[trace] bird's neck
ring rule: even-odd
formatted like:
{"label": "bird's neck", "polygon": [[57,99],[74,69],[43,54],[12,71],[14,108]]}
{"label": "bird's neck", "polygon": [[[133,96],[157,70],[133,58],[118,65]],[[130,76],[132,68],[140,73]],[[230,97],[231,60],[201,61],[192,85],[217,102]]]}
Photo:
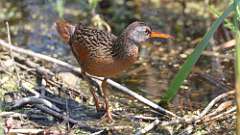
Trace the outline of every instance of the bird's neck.
{"label": "bird's neck", "polygon": [[127,60],[136,60],[138,56],[138,47],[139,45],[135,42],[132,40],[131,40],[123,33],[122,35],[118,37],[118,38],[115,42],[113,46],[113,50],[115,54],[116,58]]}

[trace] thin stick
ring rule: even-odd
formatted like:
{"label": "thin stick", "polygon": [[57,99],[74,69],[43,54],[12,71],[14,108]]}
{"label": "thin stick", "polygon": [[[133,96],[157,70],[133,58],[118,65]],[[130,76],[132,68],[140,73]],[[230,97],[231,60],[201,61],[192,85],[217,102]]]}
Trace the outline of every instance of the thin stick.
{"label": "thin stick", "polygon": [[12,108],[16,108],[26,104],[43,104],[54,110],[58,112],[61,112],[61,110],[54,105],[52,103],[45,99],[39,97],[33,96],[29,97],[26,97],[15,101],[14,106],[13,104]]}
{"label": "thin stick", "polygon": [[73,71],[77,72],[81,72],[81,69],[71,65],[67,63],[52,57],[37,53],[34,52],[30,50],[25,49],[15,46],[14,46],[11,44],[6,43],[4,40],[0,39],[0,45],[6,48],[11,49],[12,49],[12,51],[22,54],[23,54],[35,57],[41,59],[46,60],[46,61],[54,63],[62,66],[72,70]]}
{"label": "thin stick", "polygon": [[[11,38],[10,29],[8,21],[6,21],[7,34],[8,38],[8,44],[12,45]],[[16,75],[19,83],[20,79],[19,74],[18,74],[15,63],[13,63],[13,66],[16,72]],[[10,56],[12,61],[14,61],[14,59],[13,59],[14,57],[11,47],[10,50]]]}
{"label": "thin stick", "polygon": [[[8,43],[11,44],[12,44],[11,39],[10,30],[8,21],[5,22],[7,30]],[[10,54],[11,58],[13,58],[12,53],[12,49],[10,47]]]}
{"label": "thin stick", "polygon": [[[81,73],[81,69],[71,65],[67,63],[52,57],[37,53],[30,50],[25,49],[14,46],[7,43],[3,40],[0,39],[0,45],[6,48],[11,48],[12,50],[21,54],[29,55],[35,57],[45,60],[49,62],[52,62],[56,64],[60,65],[69,69],[74,73],[80,74]],[[107,79],[107,83],[111,85],[116,88],[117,88],[123,92],[128,94],[128,95],[132,96],[141,102],[160,112],[162,112],[168,114],[177,118],[180,119],[180,117],[173,113],[161,107],[155,103],[134,92],[126,87],[123,86],[117,83],[110,79]],[[99,79],[97,80],[102,80],[101,78],[95,77]]]}
{"label": "thin stick", "polygon": [[228,92],[227,92],[220,95],[213,99],[204,110],[200,113],[199,117],[202,117],[208,113],[209,111],[215,104],[217,102],[223,98],[228,96],[229,95],[233,94],[236,92],[233,90]]}
{"label": "thin stick", "polygon": [[95,132],[89,135],[98,135],[102,134],[105,130],[101,130],[97,132]]}
{"label": "thin stick", "polygon": [[14,112],[1,112],[0,115],[0,117],[4,118],[5,117],[10,117],[10,116],[15,118],[24,117],[28,117],[26,116],[28,115]]}
{"label": "thin stick", "polygon": [[47,113],[56,117],[65,121],[68,121],[74,124],[76,124],[80,127],[79,128],[85,129],[92,132],[96,132],[102,130],[100,129],[95,128],[88,126],[89,125],[82,123],[84,122],[78,121],[76,120],[68,117],[49,108],[45,106],[37,104],[35,106],[39,109]]}
{"label": "thin stick", "polygon": [[137,119],[146,120],[150,121],[148,120],[156,120],[157,118],[158,117],[153,117],[140,115],[135,116],[134,114],[134,116],[130,116],[130,118]]}
{"label": "thin stick", "polygon": [[230,40],[222,44],[218,45],[217,45],[216,49],[217,51],[221,49],[228,49],[234,47],[236,45],[236,41],[237,40],[233,39],[231,40]]}
{"label": "thin stick", "polygon": [[194,126],[193,125],[189,125],[188,127],[184,129],[181,133],[177,134],[178,135],[190,135],[193,131]]}
{"label": "thin stick", "polygon": [[147,105],[154,109],[155,110],[159,111],[160,112],[166,113],[179,119],[181,119],[180,117],[173,113],[163,108],[151,101],[140,95],[135,92],[134,92],[126,87],[123,86],[113,81],[114,80],[107,79],[107,82],[113,86],[117,88],[123,92],[135,98],[146,105]]}
{"label": "thin stick", "polygon": [[[235,59],[234,56],[231,55],[221,54],[219,52],[213,51],[204,51],[203,50],[202,55],[209,56],[211,56],[224,59],[234,60]],[[192,49],[187,49],[189,50],[185,51],[187,55],[191,54],[194,50]]]}
{"label": "thin stick", "polygon": [[[169,125],[174,125],[183,123],[188,124],[203,122],[203,121],[200,120],[204,120],[204,117],[217,102],[222,99],[228,96],[228,95],[232,95],[236,92],[234,90],[227,92],[220,95],[214,98],[207,106],[198,116],[186,117],[179,119],[174,119],[170,121],[162,121],[160,122],[156,120],[152,123],[148,125],[144,128],[139,130],[136,134],[142,134],[146,133],[152,129],[156,126],[158,125],[164,127],[168,126]],[[225,112],[224,112],[219,115],[217,115],[217,118],[224,116],[222,114],[226,115],[227,114],[236,110],[236,107],[232,107],[234,108],[229,110]],[[214,119],[216,119],[215,116]]]}
{"label": "thin stick", "polygon": [[159,121],[161,120],[157,119],[150,124],[144,128],[138,131],[135,135],[141,135],[146,133],[152,129],[161,122]]}
{"label": "thin stick", "polygon": [[9,128],[8,134],[12,135],[17,134],[15,135],[20,134],[44,134],[44,129],[35,129],[25,128],[27,129],[23,128],[11,128],[10,130]]}
{"label": "thin stick", "polygon": [[[41,75],[45,75],[48,79],[48,76],[54,76],[54,73],[48,69],[47,69],[44,67],[40,66],[40,65],[28,60],[29,59],[24,59],[23,57],[19,56],[18,56],[13,59],[17,62],[14,63],[21,68],[36,75],[40,74]],[[62,83],[53,81],[54,80],[47,79],[46,81],[52,85],[56,86],[57,87],[62,89],[63,87],[65,88],[66,86],[68,90],[69,92],[69,90],[73,92],[79,96],[80,95],[83,100],[87,100],[88,99],[86,95],[80,91],[75,89],[76,88],[73,88]],[[14,55],[16,56],[16,52]],[[1,82],[0,84],[1,86]]]}
{"label": "thin stick", "polygon": [[232,114],[230,113],[235,113],[237,109],[237,107],[236,106],[232,107],[232,108],[228,110],[213,117],[204,119],[203,122],[207,122],[220,119],[226,117],[230,117],[228,115]]}
{"label": "thin stick", "polygon": [[52,109],[57,110],[55,111],[61,112],[61,110],[56,106],[46,99],[42,98],[40,94],[41,93],[39,93],[36,91],[32,89],[30,89],[23,84],[21,84],[21,88],[23,91],[27,91],[33,94],[35,96],[26,97],[15,101],[15,104],[14,102],[13,108],[22,106],[23,105],[28,104],[32,104],[36,103],[34,104],[38,103],[43,104],[47,106]]}

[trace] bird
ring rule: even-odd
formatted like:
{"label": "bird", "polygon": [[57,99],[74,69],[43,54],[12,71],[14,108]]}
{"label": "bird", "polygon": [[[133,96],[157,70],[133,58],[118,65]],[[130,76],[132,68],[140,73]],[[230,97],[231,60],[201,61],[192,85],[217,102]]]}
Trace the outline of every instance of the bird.
{"label": "bird", "polygon": [[[101,87],[103,95],[105,106],[105,116],[107,116],[108,121],[112,121],[112,115],[109,106],[109,102],[107,90],[107,79],[115,76],[120,74],[134,63],[138,58],[139,52],[139,48],[141,44],[148,41],[149,39],[153,38],[168,39],[173,37],[168,34],[160,33],[162,32],[153,31],[151,27],[144,22],[138,21],[133,22],[126,27],[119,36],[115,36],[115,35],[109,32],[92,27],[79,23],[77,25],[73,25],[68,22],[64,20],[58,20],[56,23],[56,28],[58,33],[65,43],[69,45],[82,70],[82,73],[85,77],[86,73],[91,75],[100,77],[104,77]],[[97,111],[100,109],[99,100],[96,94],[94,89],[90,88],[91,93],[93,97]]]}

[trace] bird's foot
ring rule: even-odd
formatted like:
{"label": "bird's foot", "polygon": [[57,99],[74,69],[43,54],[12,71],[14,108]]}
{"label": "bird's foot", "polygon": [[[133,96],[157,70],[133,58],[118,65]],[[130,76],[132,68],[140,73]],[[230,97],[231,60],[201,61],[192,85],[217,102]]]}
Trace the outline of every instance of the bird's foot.
{"label": "bird's foot", "polygon": [[96,111],[99,112],[106,112],[105,109],[106,111],[105,104],[100,102],[99,102],[99,104],[95,104]]}
{"label": "bird's foot", "polygon": [[105,114],[101,117],[101,121],[107,121],[109,123],[113,123],[114,121],[112,117],[112,114],[110,110],[106,110]]}
{"label": "bird's foot", "polygon": [[99,103],[95,103],[96,110],[97,112],[101,112],[103,110]]}

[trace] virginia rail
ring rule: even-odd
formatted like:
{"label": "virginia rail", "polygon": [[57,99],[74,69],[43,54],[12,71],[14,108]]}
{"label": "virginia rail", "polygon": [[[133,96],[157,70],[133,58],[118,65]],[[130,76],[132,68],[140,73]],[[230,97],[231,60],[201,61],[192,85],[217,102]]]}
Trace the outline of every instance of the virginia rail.
{"label": "virginia rail", "polygon": [[[103,77],[105,78],[102,83],[102,90],[105,104],[106,114],[108,120],[112,120],[111,112],[109,108],[108,98],[106,88],[106,78],[114,76],[120,73],[131,65],[137,60],[138,56],[139,47],[141,43],[146,41],[151,38],[161,38],[166,39],[172,36],[158,32],[153,32],[152,29],[143,22],[134,22],[127,26],[124,30],[121,35],[117,37],[113,34],[105,31],[94,28],[89,27],[84,25],[80,23],[75,26],[70,24],[65,21],[57,21],[56,26],[57,30],[61,37],[65,42],[65,43],[69,44],[73,53],[80,65],[82,69],[84,77],[86,72],[91,75]],[[90,88],[91,93],[94,98],[96,109],[99,110],[99,101],[95,93],[94,89]]]}

